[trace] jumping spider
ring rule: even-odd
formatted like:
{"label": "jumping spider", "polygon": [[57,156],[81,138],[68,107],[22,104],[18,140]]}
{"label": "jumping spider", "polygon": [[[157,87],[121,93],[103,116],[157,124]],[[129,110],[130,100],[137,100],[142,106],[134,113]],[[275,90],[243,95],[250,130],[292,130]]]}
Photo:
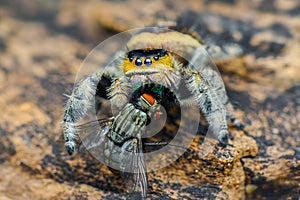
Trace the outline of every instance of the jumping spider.
{"label": "jumping spider", "polygon": [[[146,197],[147,180],[143,158],[136,156],[124,155],[128,152],[135,155],[142,152],[141,136],[145,126],[149,121],[149,116],[155,114],[157,105],[164,100],[171,97],[170,93],[177,94],[180,102],[188,101],[192,99],[197,102],[198,106],[205,117],[209,126],[217,136],[219,143],[225,147],[228,143],[228,133],[227,120],[231,120],[238,128],[242,128],[242,124],[236,119],[232,105],[229,101],[221,78],[217,71],[213,69],[209,60],[202,50],[206,46],[190,35],[170,30],[153,29],[140,32],[133,36],[127,43],[128,51],[122,52],[123,56],[119,57],[108,66],[106,71],[96,72],[87,76],[77,83],[65,106],[62,125],[66,149],[70,156],[74,153],[79,132],[86,131],[90,125],[86,126],[77,126],[78,122],[84,118],[91,110],[100,107],[101,102],[95,104],[95,97],[108,98],[114,108],[119,110],[115,117],[104,120],[99,120],[96,124],[100,127],[100,131],[90,134],[99,135],[97,139],[91,139],[91,143],[105,144],[101,155],[103,155],[105,162],[124,172],[130,168],[134,168],[134,174],[131,178],[133,182],[132,191],[142,191],[142,196]],[[189,92],[189,96],[180,96],[182,86]],[[151,89],[145,89],[147,85],[152,85]],[[128,167],[127,162],[134,163]]]}

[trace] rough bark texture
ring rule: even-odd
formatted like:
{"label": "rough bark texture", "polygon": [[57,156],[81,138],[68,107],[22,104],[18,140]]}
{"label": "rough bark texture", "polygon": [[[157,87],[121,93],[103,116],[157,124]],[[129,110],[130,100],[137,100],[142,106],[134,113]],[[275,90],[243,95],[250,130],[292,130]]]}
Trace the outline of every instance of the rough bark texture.
{"label": "rough bark texture", "polygon": [[1,110],[0,127],[0,199],[126,199],[125,185],[120,177],[110,172],[108,168],[100,164],[85,151],[81,151],[73,157],[69,157],[64,150],[60,124],[65,98],[62,94],[71,92],[76,73],[81,63],[90,50],[102,40],[120,31],[141,26],[157,24],[166,24],[173,25],[176,20],[181,26],[201,34],[204,40],[211,43],[224,44],[231,41],[240,44],[244,49],[245,54],[238,58],[217,61],[231,100],[236,103],[238,117],[246,124],[246,132],[230,128],[232,147],[223,148],[217,147],[206,158],[198,158],[197,152],[201,138],[196,138],[191,147],[192,151],[187,152],[173,164],[161,170],[149,174],[149,198],[154,199],[300,199],[300,72],[300,1],[272,1],[268,0],[254,1],[217,0],[213,1],[120,1],[35,1],[11,1],[0,4],[0,106]]}

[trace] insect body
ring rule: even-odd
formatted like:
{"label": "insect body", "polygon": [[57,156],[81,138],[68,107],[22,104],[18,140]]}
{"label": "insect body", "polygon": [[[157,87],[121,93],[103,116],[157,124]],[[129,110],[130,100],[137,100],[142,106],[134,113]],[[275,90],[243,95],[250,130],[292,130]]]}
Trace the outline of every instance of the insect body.
{"label": "insect body", "polygon": [[[145,172],[146,167],[142,157],[142,144],[141,139],[144,129],[155,110],[157,105],[167,101],[172,102],[176,98],[181,102],[195,101],[209,124],[209,128],[217,137],[221,145],[226,146],[228,142],[228,134],[227,119],[232,120],[236,126],[241,127],[240,123],[235,117],[232,106],[229,101],[221,78],[217,71],[209,60],[207,54],[203,53],[203,44],[189,35],[170,30],[154,28],[152,31],[148,29],[133,36],[127,43],[127,50],[107,67],[105,71],[96,72],[88,76],[77,83],[66,105],[62,125],[67,152],[73,155],[76,145],[76,139],[81,133],[86,132],[91,136],[85,146],[93,147],[101,144],[105,144],[103,155],[102,160],[110,166],[123,172],[132,171],[137,175],[131,176],[134,192],[138,187],[145,197],[147,185]],[[93,132],[90,125],[78,127],[77,123],[90,113],[94,109],[100,107],[100,103],[95,100],[96,96],[110,100],[112,106],[118,110],[117,114],[109,120],[99,121],[100,129]]]}
{"label": "insect body", "polygon": [[[84,135],[93,141],[87,141],[86,148],[91,151],[97,151],[96,153],[102,156],[102,161],[112,168],[121,172],[129,185],[132,192],[140,192],[143,198],[146,196],[147,186],[147,181],[146,166],[144,161],[143,152],[142,136],[145,131],[145,126],[149,120],[149,116],[152,116],[157,110],[157,102],[152,95],[145,93],[138,98],[137,106],[143,110],[138,109],[131,103],[126,104],[124,108],[119,112],[117,116],[104,120],[96,121],[86,124],[78,126],[77,129],[82,132],[88,132]],[[90,135],[92,129],[97,127],[98,125],[101,131],[96,134]]]}

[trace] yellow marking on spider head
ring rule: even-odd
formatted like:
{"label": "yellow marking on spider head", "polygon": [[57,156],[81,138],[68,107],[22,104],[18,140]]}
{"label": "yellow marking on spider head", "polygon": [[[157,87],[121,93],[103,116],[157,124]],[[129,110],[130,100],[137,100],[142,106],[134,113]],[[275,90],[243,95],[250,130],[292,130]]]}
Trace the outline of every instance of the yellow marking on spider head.
{"label": "yellow marking on spider head", "polygon": [[153,49],[151,50],[147,49],[148,50],[143,49],[139,49],[137,50],[133,50],[129,52],[127,57],[125,59],[123,65],[123,69],[124,73],[131,71],[137,70],[138,71],[146,71],[150,69],[161,69],[172,68],[174,63],[172,57],[166,50],[162,49]]}

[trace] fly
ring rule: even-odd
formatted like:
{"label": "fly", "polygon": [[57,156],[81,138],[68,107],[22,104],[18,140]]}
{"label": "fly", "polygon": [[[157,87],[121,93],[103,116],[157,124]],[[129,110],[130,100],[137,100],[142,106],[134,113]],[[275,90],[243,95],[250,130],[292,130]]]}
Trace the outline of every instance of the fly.
{"label": "fly", "polygon": [[124,108],[116,116],[107,119],[90,122],[76,127],[79,133],[82,137],[81,140],[85,141],[87,150],[88,150],[95,155],[99,154],[99,159],[103,160],[105,164],[116,170],[120,171],[125,180],[128,185],[131,192],[137,192],[141,193],[142,197],[146,197],[148,185],[146,166],[143,155],[143,148],[142,137],[145,131],[145,128],[150,119],[150,115],[156,117],[160,115],[157,106],[157,102],[152,95],[145,93],[139,97],[137,105],[140,109],[137,108],[131,103],[126,104]]}

